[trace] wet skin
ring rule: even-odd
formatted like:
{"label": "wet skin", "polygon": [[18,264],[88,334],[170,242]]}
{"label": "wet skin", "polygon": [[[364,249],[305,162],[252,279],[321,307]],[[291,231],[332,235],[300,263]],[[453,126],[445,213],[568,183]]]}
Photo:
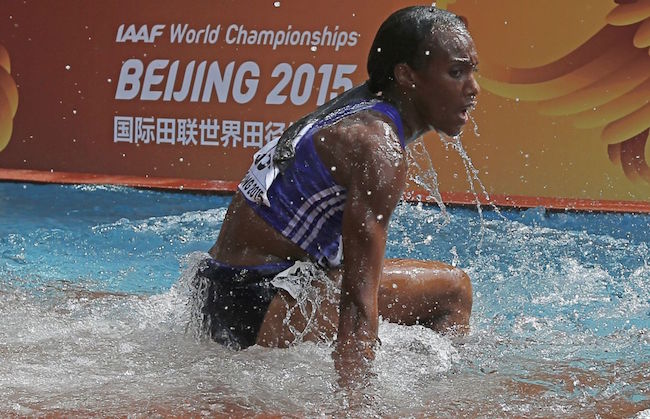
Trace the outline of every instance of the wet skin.
{"label": "wet skin", "polygon": [[[393,322],[404,324],[422,324],[440,331],[452,328],[467,329],[472,303],[470,279],[461,270],[439,262],[410,260],[384,260],[389,219],[404,191],[407,173],[407,161],[392,122],[385,115],[371,111],[366,111],[350,116],[314,134],[315,149],[337,183],[346,188],[347,196],[343,214],[342,232],[344,265],[327,273],[341,288],[340,301],[323,304],[319,309],[319,315],[338,320],[331,326],[323,325],[325,335],[338,335],[334,353],[335,365],[342,377],[349,375],[363,375],[368,361],[374,358],[374,347],[377,337],[379,315]],[[422,68],[414,69],[407,64],[399,64],[394,68],[395,82],[382,96],[391,103],[401,112],[407,143],[433,129],[449,135],[458,135],[467,120],[467,111],[473,107],[479,90],[474,74],[478,61],[473,42],[465,31],[442,34],[440,43],[428,42],[421,53],[430,57]],[[250,265],[289,260],[310,260],[309,256],[256,215],[238,192],[234,197],[225,219],[217,241],[210,251],[212,258],[233,265]],[[286,292],[280,291],[270,306],[258,337],[258,344],[269,346],[283,346],[294,337],[283,322],[287,311],[287,304],[296,304]],[[311,334],[306,339],[320,339],[323,335]]]}
{"label": "wet skin", "polygon": [[427,65],[420,69],[414,70],[407,65],[396,70],[396,77],[404,79],[400,82],[412,91],[407,93],[409,98],[402,111],[402,116],[414,130],[412,135],[419,136],[432,129],[453,137],[459,134],[468,119],[468,112],[476,106],[476,98],[480,91],[474,75],[478,67],[478,56],[472,39],[465,33],[448,32],[440,34],[438,42],[430,41],[424,48],[423,54],[433,56]]}

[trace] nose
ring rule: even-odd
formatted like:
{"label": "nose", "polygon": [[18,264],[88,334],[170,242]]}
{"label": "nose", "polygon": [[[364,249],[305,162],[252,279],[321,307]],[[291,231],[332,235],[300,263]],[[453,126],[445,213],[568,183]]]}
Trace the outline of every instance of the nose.
{"label": "nose", "polygon": [[480,87],[478,83],[474,74],[474,73],[470,74],[470,75],[466,85],[466,95],[470,97],[476,97],[480,92]]}

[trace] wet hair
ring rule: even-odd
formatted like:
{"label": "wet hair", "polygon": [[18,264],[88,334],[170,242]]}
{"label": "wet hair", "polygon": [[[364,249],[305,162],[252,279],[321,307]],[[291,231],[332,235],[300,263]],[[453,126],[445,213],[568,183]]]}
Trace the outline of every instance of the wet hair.
{"label": "wet hair", "polygon": [[414,69],[422,68],[432,56],[424,54],[423,49],[427,40],[436,41],[435,33],[439,31],[444,32],[455,30],[467,31],[464,19],[450,12],[431,6],[413,6],[396,11],[383,22],[376,35],[369,53],[367,64],[367,69],[369,76],[368,87],[374,94],[386,90],[394,81],[394,67],[400,63],[405,63]]}

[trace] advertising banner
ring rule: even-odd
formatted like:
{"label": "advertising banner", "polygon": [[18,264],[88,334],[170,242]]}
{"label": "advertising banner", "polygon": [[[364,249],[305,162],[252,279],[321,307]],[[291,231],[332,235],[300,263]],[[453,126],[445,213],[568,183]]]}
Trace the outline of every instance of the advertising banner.
{"label": "advertising banner", "polygon": [[[233,190],[250,163],[252,154],[304,114],[367,78],[365,59],[377,28],[390,13],[414,2],[398,1],[241,1],[227,0],[182,2],[163,0],[94,2],[70,0],[55,2],[10,0],[3,2],[0,30],[0,178],[41,181],[114,183],[197,189]],[[645,0],[613,1],[456,0],[435,3],[465,17],[478,48],[481,92],[478,107],[460,142],[428,134],[423,143],[430,157],[418,155],[412,169],[426,174],[435,168],[440,192],[445,201],[465,203],[492,201],[500,205],[639,211],[650,211],[650,174],[647,143],[650,118],[649,6]],[[406,196],[428,195],[416,181]]]}
{"label": "advertising banner", "polygon": [[[509,0],[457,0],[449,3],[449,8],[467,19],[479,53],[479,79],[482,89],[475,117],[481,135],[477,139],[465,134],[463,141],[482,181],[493,195],[521,205],[543,205],[548,207],[648,211],[650,196],[650,180],[648,136],[650,121],[650,2],[642,0],[555,1]],[[465,182],[456,175],[461,169],[447,168],[440,171],[440,183],[453,191],[461,191]]]}

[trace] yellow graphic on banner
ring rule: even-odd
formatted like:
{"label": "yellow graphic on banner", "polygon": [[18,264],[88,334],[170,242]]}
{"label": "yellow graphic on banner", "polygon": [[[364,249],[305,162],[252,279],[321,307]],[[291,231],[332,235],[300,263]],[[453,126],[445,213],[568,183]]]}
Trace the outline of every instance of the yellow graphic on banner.
{"label": "yellow graphic on banner", "polygon": [[456,2],[456,0],[437,0],[439,1],[433,2],[433,6],[438,7],[436,8],[445,9],[445,10],[449,7],[447,6]]}
{"label": "yellow graphic on banner", "polygon": [[601,29],[585,42],[563,56],[549,63],[531,68],[496,67],[490,68],[489,75],[481,77],[480,84],[486,90],[503,97],[517,100],[538,102],[540,114],[552,116],[572,116],[574,127],[583,129],[596,128],[601,130],[600,140],[608,145],[609,161],[621,166],[626,177],[633,181],[643,180],[650,183],[650,168],[645,157],[650,130],[650,0],[614,0],[616,4],[603,20]]}
{"label": "yellow graphic on banner", "polygon": [[16,113],[18,104],[18,92],[16,84],[10,74],[11,72],[9,55],[4,46],[0,45],[0,152],[6,147],[11,137],[13,126],[13,119]]}

